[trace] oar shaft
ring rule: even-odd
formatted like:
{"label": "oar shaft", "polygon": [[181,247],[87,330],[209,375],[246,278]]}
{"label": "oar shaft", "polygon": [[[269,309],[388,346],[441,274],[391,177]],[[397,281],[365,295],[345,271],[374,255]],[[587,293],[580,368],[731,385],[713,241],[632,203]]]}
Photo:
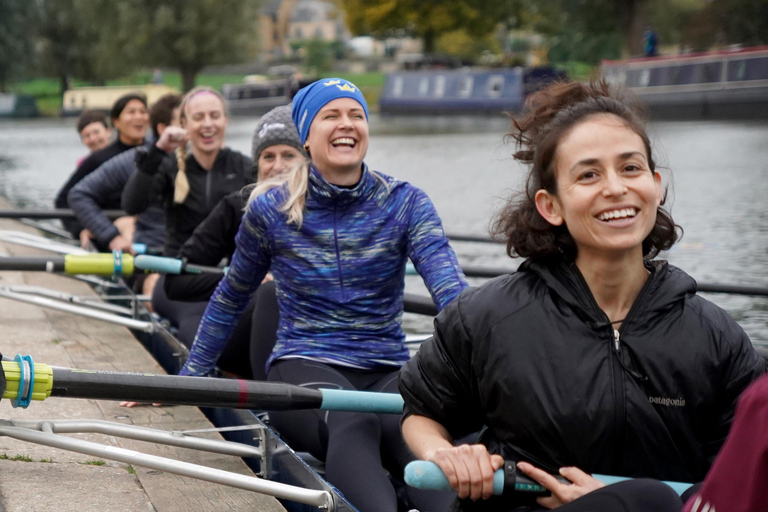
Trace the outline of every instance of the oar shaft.
{"label": "oar shaft", "polygon": [[[16,210],[0,209],[0,218],[15,219],[72,219],[77,218],[76,214],[70,209],[38,210],[34,211],[24,210]],[[120,217],[126,216],[126,212],[119,210],[103,210],[102,213],[108,218],[112,220],[116,219]]]}
{"label": "oar shaft", "polygon": [[39,257],[0,257],[0,270],[5,271],[34,271],[57,272],[65,272],[65,257],[61,256],[41,256]]}
{"label": "oar shaft", "polygon": [[53,385],[51,396],[122,401],[157,402],[166,404],[247,409],[283,410],[320,408],[323,400],[321,391],[279,383],[196,377],[174,376],[73,369],[53,367]]}

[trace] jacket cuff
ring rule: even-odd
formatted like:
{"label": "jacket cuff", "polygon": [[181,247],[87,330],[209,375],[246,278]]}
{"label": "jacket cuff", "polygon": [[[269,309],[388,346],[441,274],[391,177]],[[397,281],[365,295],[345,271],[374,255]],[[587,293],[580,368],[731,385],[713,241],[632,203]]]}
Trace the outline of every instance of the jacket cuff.
{"label": "jacket cuff", "polygon": [[153,144],[150,148],[142,147],[137,148],[134,161],[138,170],[150,175],[154,175],[158,170],[162,161],[169,153],[157,148],[156,144]]}
{"label": "jacket cuff", "polygon": [[117,236],[121,234],[115,226],[111,224],[109,228],[102,231],[97,234],[94,232],[94,236],[100,245],[104,247],[108,247],[110,242]]}

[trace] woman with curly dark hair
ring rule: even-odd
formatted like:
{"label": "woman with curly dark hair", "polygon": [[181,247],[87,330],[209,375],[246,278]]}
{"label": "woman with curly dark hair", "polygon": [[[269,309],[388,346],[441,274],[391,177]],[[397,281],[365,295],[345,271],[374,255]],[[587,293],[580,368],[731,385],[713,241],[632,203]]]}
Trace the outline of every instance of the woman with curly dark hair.
{"label": "woman with curly dark hair", "polygon": [[[501,211],[494,228],[506,238],[508,254],[527,258],[516,274],[503,276],[463,293],[437,316],[434,336],[401,371],[400,389],[407,406],[402,432],[417,457],[437,463],[459,494],[461,510],[534,510],[565,505],[564,510],[679,510],[683,504],[673,491],[656,480],[701,482],[726,436],[740,392],[767,368],[741,327],[721,309],[696,295],[696,282],[679,269],[653,258],[673,245],[681,232],[663,206],[666,197],[640,110],[624,92],[611,90],[605,83],[557,83],[531,96],[511,136],[517,143],[516,158],[530,167],[526,188]],[[517,469],[551,490],[551,496],[534,499],[512,495],[490,498],[494,472],[505,460],[517,462]],[[647,478],[604,487],[591,473]],[[452,441],[484,428],[478,444],[454,447]],[[559,473],[570,482],[560,482],[551,475]]]}

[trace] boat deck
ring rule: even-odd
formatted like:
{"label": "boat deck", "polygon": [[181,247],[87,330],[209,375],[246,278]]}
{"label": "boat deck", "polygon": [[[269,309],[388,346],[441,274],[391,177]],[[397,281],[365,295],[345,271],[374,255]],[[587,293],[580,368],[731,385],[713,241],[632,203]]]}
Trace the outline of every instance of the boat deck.
{"label": "boat deck", "polygon": [[[277,500],[256,493],[114,462],[7,438],[0,436],[0,510],[11,512],[24,510],[47,511],[143,511],[236,511],[255,510],[267,512],[284,510]],[[164,374],[163,370],[126,328],[0,298],[0,351],[9,356],[30,354],[36,362],[65,367]],[[97,419],[170,430],[211,429],[212,425],[198,409],[193,407],[152,407],[120,408],[116,402],[57,398],[31,404],[28,409],[12,408],[9,400],[0,401],[0,419]],[[153,444],[95,434],[78,434],[74,437],[204,465],[253,476],[252,472],[239,458]],[[78,295],[94,295],[89,285],[65,277],[42,273],[0,272],[0,285],[36,285]],[[44,253],[30,248],[0,243],[0,254],[18,256]],[[0,220],[0,229],[35,231],[14,221]],[[0,208],[8,204],[0,198]],[[221,438],[217,433],[205,435]]]}

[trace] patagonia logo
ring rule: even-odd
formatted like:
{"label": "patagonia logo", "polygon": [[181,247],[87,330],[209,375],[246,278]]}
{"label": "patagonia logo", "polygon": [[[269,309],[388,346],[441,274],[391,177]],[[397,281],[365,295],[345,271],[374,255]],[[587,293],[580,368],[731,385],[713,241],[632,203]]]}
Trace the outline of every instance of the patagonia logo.
{"label": "patagonia logo", "polygon": [[259,137],[263,137],[271,130],[277,129],[281,129],[285,128],[285,123],[268,123],[263,125],[258,134]]}
{"label": "patagonia logo", "polygon": [[685,400],[682,398],[672,399],[674,398],[658,397],[649,397],[649,402],[656,405],[660,405],[670,407],[685,407]]}

